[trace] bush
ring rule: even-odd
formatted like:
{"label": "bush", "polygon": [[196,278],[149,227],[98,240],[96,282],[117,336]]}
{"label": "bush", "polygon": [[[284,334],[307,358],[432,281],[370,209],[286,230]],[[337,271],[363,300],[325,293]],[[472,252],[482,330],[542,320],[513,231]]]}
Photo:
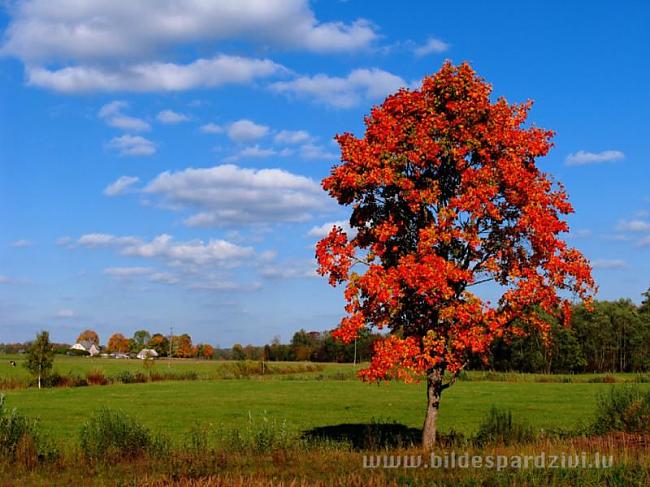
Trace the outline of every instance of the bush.
{"label": "bush", "polygon": [[84,350],[73,349],[69,349],[66,353],[66,355],[71,356],[90,356],[90,354],[88,351]]}
{"label": "bush", "polygon": [[39,433],[38,421],[27,417],[18,413],[15,408],[8,412],[5,403],[5,396],[0,394],[0,457],[30,467],[34,465],[39,459],[45,459],[49,460],[54,458],[59,454],[56,450],[44,442]]}
{"label": "bush", "polygon": [[287,449],[291,446],[293,438],[289,435],[285,420],[279,423],[274,420],[270,420],[265,414],[260,421],[255,421],[252,415],[249,412],[249,420],[247,426],[243,429],[234,429],[226,431],[217,431],[217,441],[222,448],[229,451],[246,451],[260,453],[275,450]]}
{"label": "bush", "polygon": [[589,383],[607,383],[612,384],[617,382],[616,377],[612,375],[606,375],[602,376],[597,376],[588,380]]}
{"label": "bush", "polygon": [[99,370],[95,370],[87,373],[86,376],[87,383],[91,385],[106,385],[109,383],[109,379],[104,375],[103,371]]}
{"label": "bush", "polygon": [[157,454],[167,450],[167,442],[160,437],[155,436],[144,426],[131,417],[120,411],[111,410],[105,407],[98,410],[82,427],[80,433],[80,446],[83,453],[86,457],[96,460],[103,459],[108,460],[123,457],[134,457],[146,453]]}
{"label": "bush", "polygon": [[475,443],[480,446],[492,443],[507,445],[516,444],[527,443],[535,440],[535,435],[531,426],[524,422],[513,421],[511,412],[492,407],[487,415],[480,424],[478,431],[474,439]]}
{"label": "bush", "polygon": [[598,406],[595,419],[591,429],[595,434],[602,434],[610,432],[643,433],[650,433],[650,391],[642,391],[636,386],[624,386],[620,387],[612,387],[608,393],[600,395],[598,399]]}

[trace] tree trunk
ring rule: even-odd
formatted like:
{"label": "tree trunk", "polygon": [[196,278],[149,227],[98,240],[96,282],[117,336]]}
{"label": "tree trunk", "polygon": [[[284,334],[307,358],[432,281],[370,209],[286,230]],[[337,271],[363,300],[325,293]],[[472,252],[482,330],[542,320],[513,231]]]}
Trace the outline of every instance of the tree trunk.
{"label": "tree trunk", "polygon": [[422,446],[425,451],[431,451],[435,445],[436,439],[436,432],[439,404],[443,388],[442,376],[442,372],[438,370],[434,370],[427,375],[427,408],[422,436]]}
{"label": "tree trunk", "polygon": [[41,375],[39,372],[38,379],[38,389],[41,389]]}

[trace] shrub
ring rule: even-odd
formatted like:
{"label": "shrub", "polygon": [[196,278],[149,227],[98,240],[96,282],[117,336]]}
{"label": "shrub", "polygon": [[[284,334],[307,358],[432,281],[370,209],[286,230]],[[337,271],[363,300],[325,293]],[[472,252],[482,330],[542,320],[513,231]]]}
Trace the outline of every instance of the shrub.
{"label": "shrub", "polygon": [[601,434],[609,432],[650,433],[650,391],[642,391],[636,385],[630,386],[612,387],[608,393],[599,395],[596,417],[592,425],[592,431],[597,434]]}
{"label": "shrub", "polygon": [[524,422],[518,422],[513,420],[511,411],[507,411],[492,407],[487,415],[480,424],[479,428],[474,440],[477,445],[482,446],[491,443],[507,445],[531,442],[535,439],[535,435],[531,426]]}
{"label": "shrub", "polygon": [[103,371],[99,370],[95,370],[87,373],[86,376],[87,383],[91,385],[106,385],[109,383],[109,379],[104,375]]}
{"label": "shrub", "polygon": [[601,376],[597,376],[592,378],[587,382],[591,383],[607,383],[611,384],[617,382],[616,377],[608,374],[608,375]]}
{"label": "shrub", "polygon": [[51,458],[56,454],[55,450],[47,447],[40,437],[38,425],[38,421],[27,417],[19,413],[14,408],[10,411],[6,408],[4,395],[0,395],[0,457],[10,460],[29,467],[34,465],[39,458]]}
{"label": "shrub", "polygon": [[131,417],[120,411],[111,410],[103,406],[82,427],[80,433],[80,444],[81,450],[86,457],[96,460],[103,459],[108,460],[123,457],[134,457],[146,453],[157,454],[167,450],[167,442],[161,437],[155,436],[144,426]]}
{"label": "shrub", "polygon": [[275,419],[271,420],[265,414],[260,421],[255,421],[253,417],[249,412],[249,419],[245,428],[241,429],[233,429],[225,431],[217,431],[217,440],[221,447],[229,451],[245,451],[261,453],[273,450],[287,449],[291,446],[293,438],[289,434],[287,429],[286,420],[278,423]]}
{"label": "shrub", "polygon": [[118,381],[125,384],[129,384],[134,382],[134,376],[130,371],[126,370],[118,373],[116,377],[117,381]]}

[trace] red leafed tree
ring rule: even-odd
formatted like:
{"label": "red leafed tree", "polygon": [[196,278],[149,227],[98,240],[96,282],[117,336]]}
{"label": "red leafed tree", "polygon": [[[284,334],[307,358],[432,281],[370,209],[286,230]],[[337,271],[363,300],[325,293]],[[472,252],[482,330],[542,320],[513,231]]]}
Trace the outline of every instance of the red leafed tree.
{"label": "red leafed tree", "polygon": [[81,332],[77,339],[77,343],[80,343],[86,341],[91,343],[98,347],[99,347],[99,337],[97,333],[93,330],[88,329]]}
{"label": "red leafed tree", "polygon": [[[334,335],[348,343],[364,328],[384,329],[390,333],[376,343],[369,368],[359,373],[368,382],[397,377],[407,381],[426,376],[428,405],[423,430],[423,446],[429,450],[435,444],[437,411],[442,392],[451,385],[472,354],[486,357],[491,341],[507,333],[523,333],[515,324],[523,320],[544,333],[549,329],[548,315],[568,317],[570,296],[589,302],[595,290],[590,265],[580,252],[567,246],[560,236],[569,229],[563,217],[573,211],[563,187],[537,168],[535,158],[545,156],[551,147],[552,132],[525,124],[531,102],[514,106],[501,99],[490,101],[491,87],[467,65],[445,64],[438,73],[423,80],[420,90],[401,90],[388,98],[365,119],[366,130],[362,139],[347,133],[337,136],[343,159],[323,181],[323,188],[342,205],[351,206],[350,236],[337,226],[316,246],[320,274],[327,275],[332,286],[345,283],[346,313]],[[496,303],[482,299],[476,289],[487,285],[501,294]]]}
{"label": "red leafed tree", "polygon": [[125,353],[129,351],[129,339],[125,338],[123,334],[119,333],[114,333],[109,339],[107,345],[107,350],[110,352],[121,353]]}

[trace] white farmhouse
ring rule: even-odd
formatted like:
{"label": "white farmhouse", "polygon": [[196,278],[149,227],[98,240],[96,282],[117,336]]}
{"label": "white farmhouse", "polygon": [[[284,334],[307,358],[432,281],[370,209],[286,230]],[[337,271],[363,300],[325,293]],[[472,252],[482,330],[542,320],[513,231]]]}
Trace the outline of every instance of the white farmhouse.
{"label": "white farmhouse", "polygon": [[147,348],[143,349],[137,354],[137,358],[143,360],[149,358],[154,358],[158,357],[158,353],[153,349],[145,349]]}

